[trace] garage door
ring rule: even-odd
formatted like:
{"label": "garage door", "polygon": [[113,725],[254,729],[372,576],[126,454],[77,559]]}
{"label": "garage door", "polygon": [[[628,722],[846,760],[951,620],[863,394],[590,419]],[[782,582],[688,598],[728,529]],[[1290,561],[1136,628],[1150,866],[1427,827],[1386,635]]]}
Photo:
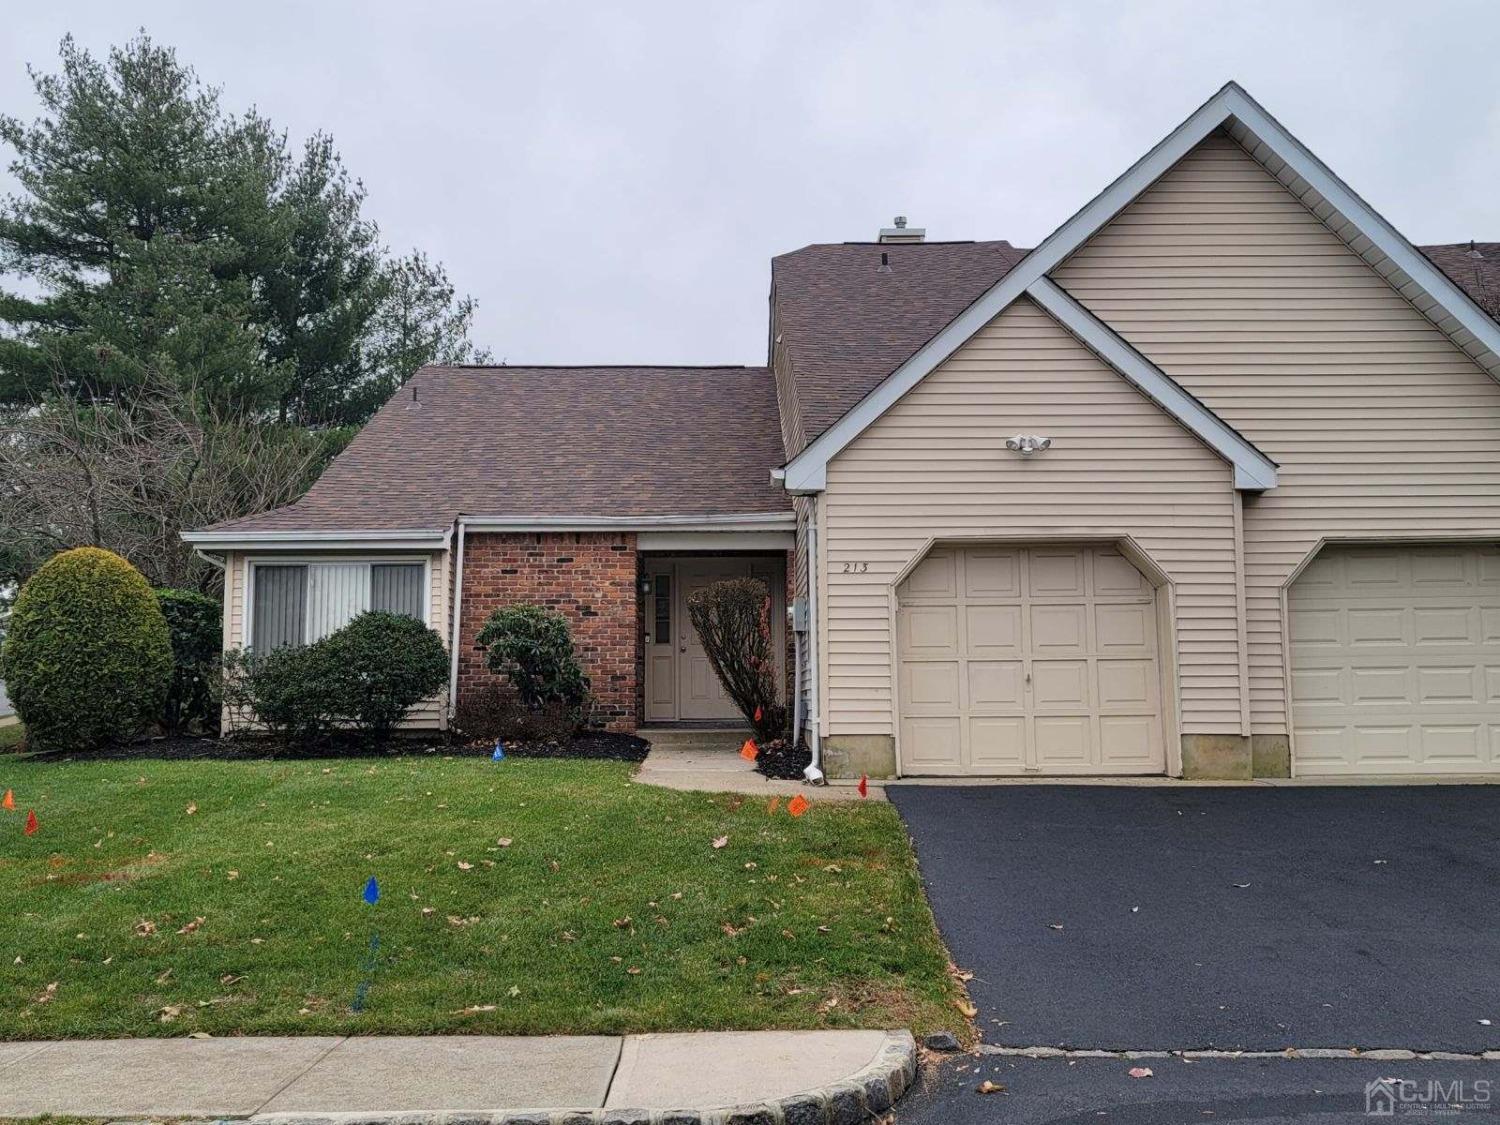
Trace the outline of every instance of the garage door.
{"label": "garage door", "polygon": [[1154,588],[1131,563],[1111,547],[1041,546],[972,546],[935,549],[898,588],[899,703],[902,771],[907,774],[1038,775],[1144,774],[1165,772]]}
{"label": "garage door", "polygon": [[1493,546],[1327,547],[1296,580],[1289,595],[1295,770],[1300,775],[1500,773],[1500,550]]}

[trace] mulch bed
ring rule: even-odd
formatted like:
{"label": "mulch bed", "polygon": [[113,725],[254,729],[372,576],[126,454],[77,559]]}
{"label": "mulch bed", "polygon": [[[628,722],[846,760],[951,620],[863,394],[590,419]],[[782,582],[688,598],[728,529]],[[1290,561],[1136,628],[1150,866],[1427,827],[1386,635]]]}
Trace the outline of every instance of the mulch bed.
{"label": "mulch bed", "polygon": [[811,751],[804,745],[793,745],[783,740],[776,740],[761,746],[759,755],[756,760],[756,770],[771,779],[792,780],[803,780],[805,768],[810,765],[812,760]]}
{"label": "mulch bed", "polygon": [[[244,735],[220,739],[189,736],[152,737],[84,752],[33,755],[35,759],[53,761],[168,760],[298,760],[328,758],[371,758],[420,755],[464,757],[490,757],[494,748],[493,742],[457,743],[438,737],[399,737],[380,747],[362,739],[334,737],[310,744],[287,744],[262,736]],[[599,731],[586,731],[570,739],[504,742],[506,757],[529,758],[564,758],[639,762],[645,759],[650,744],[635,736]]]}

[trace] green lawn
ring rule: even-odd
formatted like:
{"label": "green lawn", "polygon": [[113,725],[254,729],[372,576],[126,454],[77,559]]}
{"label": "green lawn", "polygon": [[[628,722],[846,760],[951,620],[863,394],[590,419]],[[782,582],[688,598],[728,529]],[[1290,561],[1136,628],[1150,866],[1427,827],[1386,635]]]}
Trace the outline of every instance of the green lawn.
{"label": "green lawn", "polygon": [[[0,789],[14,788],[18,809],[0,816],[0,1039],[245,1033],[614,1032],[674,1029],[864,1027],[962,1028],[952,984],[902,825],[889,805],[818,802],[797,821],[757,799],[669,791],[633,784],[624,764],[569,761],[404,758],[283,762],[166,762],[52,763],[0,758]],[[380,901],[366,906],[360,894],[371,874],[379,880]],[[352,1011],[357,988],[369,977],[365,1011]],[[23,835],[26,809],[35,808],[41,830]],[[378,932],[374,974],[365,971]]]}
{"label": "green lawn", "polygon": [[24,735],[24,727],[17,723],[12,723],[5,726],[0,726],[0,752],[8,751],[18,747]]}

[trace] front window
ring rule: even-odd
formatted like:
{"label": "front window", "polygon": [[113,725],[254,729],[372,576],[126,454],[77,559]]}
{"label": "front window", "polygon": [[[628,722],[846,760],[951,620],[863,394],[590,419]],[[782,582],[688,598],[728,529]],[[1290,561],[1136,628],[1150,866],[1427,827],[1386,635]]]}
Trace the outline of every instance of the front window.
{"label": "front window", "polygon": [[300,564],[256,564],[252,566],[250,647],[259,652],[316,641],[339,629],[364,611],[380,611],[423,619],[425,602],[423,591],[424,565],[419,563],[321,562]]}

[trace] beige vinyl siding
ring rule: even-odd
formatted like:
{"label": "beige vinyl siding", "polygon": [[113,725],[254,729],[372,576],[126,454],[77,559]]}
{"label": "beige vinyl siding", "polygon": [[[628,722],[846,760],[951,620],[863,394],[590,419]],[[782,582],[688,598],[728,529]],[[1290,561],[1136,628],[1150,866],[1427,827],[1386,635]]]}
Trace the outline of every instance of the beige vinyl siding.
{"label": "beige vinyl siding", "polygon": [[[228,552],[225,563],[225,606],[224,645],[226,651],[244,647],[245,636],[247,575],[250,559],[274,564],[275,555],[248,555],[242,552]],[[430,560],[430,624],[448,646],[451,639],[451,620],[449,612],[449,595],[452,565],[449,551],[440,551],[410,557],[410,562]],[[446,706],[447,694],[446,689],[437,696],[423,702],[414,708],[402,725],[404,729],[417,730],[445,729],[447,721]],[[225,729],[244,728],[255,725],[247,717],[233,714],[227,707],[224,713]],[[355,553],[340,556],[353,561],[366,556]],[[380,554],[382,558],[396,558],[395,554]]]}
{"label": "beige vinyl siding", "polygon": [[1322,536],[1414,538],[1500,534],[1500,387],[1235,142],[1222,133],[1207,139],[1054,272],[1054,280],[1280,464],[1279,487],[1260,496],[1246,496],[1244,515],[1246,607],[1253,732],[1279,735],[1287,730],[1280,588]]}
{"label": "beige vinyl siding", "polygon": [[[1007,308],[830,462],[824,504],[823,571],[826,576],[826,721],[830,735],[893,733],[891,584],[932,538],[998,536],[1046,541],[1049,536],[1128,534],[1174,582],[1182,731],[1205,734],[1242,732],[1236,614],[1234,494],[1230,467],[1026,299]],[[1050,435],[1054,447],[1027,460],[1005,448],[1005,438],[1018,432]]]}

